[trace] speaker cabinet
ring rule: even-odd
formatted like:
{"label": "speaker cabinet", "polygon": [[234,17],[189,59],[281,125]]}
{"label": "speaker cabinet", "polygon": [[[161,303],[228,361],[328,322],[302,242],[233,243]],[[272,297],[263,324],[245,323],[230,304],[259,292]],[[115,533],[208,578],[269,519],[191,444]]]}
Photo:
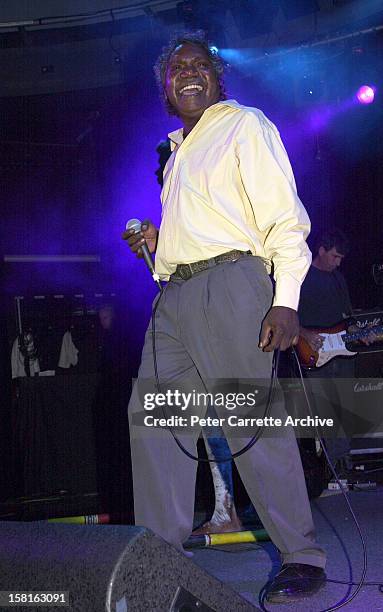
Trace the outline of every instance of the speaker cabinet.
{"label": "speaker cabinet", "polygon": [[[94,526],[60,524],[0,522],[0,591],[69,592],[69,607],[59,606],[49,606],[49,611],[100,612],[190,612],[194,610],[202,612],[249,612],[257,609],[239,595],[200,568],[189,559],[150,531],[142,527],[100,525]],[[21,612],[45,608],[27,606],[9,608]],[[0,606],[2,610],[5,602],[1,601]]]}

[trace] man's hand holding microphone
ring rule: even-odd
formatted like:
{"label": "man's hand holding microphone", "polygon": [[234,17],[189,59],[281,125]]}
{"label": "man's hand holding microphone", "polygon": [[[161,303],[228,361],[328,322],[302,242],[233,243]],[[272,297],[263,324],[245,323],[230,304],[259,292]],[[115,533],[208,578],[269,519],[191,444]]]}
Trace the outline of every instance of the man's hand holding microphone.
{"label": "man's hand holding microphone", "polygon": [[[145,242],[150,253],[154,253],[156,249],[158,233],[158,230],[152,222],[147,219],[142,222],[139,230],[138,227],[139,220],[131,219],[126,226],[126,230],[123,234],[122,237],[128,244],[132,252],[136,254],[138,258],[143,258],[142,247]],[[131,225],[132,221],[138,223]]]}
{"label": "man's hand holding microphone", "polygon": [[150,220],[146,220],[143,222],[137,219],[132,219],[127,222],[125,231],[121,237],[126,240],[132,252],[135,253],[138,258],[143,258],[154,280],[161,291],[162,287],[159,276],[155,271],[151,254],[155,252],[157,244],[158,230]]}

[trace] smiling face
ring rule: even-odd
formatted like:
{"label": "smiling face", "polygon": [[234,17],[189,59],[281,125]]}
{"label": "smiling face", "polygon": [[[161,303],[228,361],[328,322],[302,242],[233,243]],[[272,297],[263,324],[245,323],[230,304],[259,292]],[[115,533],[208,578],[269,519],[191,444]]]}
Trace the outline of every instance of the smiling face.
{"label": "smiling face", "polygon": [[221,94],[218,79],[212,63],[206,51],[197,44],[185,43],[176,48],[170,57],[166,70],[164,88],[169,101],[184,124],[187,133],[194,127],[206,109],[220,100]]}

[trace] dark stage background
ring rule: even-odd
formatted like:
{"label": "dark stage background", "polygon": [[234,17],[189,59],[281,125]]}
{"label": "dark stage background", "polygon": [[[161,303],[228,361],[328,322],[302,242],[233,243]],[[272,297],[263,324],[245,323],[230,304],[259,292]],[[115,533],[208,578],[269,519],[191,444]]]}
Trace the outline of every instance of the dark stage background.
{"label": "dark stage background", "polygon": [[[0,174],[2,209],[1,242],[3,255],[100,255],[100,263],[3,263],[6,292],[13,294],[31,291],[117,290],[138,325],[147,320],[150,305],[151,285],[143,267],[131,257],[120,238],[126,221],[132,217],[160,219],[159,187],[154,173],[158,166],[156,150],[157,143],[178,125],[176,120],[168,118],[161,106],[152,74],[151,60],[159,46],[154,44],[151,53],[124,66],[127,81],[119,86],[32,96],[0,99],[0,110],[3,121],[0,127]],[[372,106],[346,104],[361,71],[357,56],[348,48],[339,59],[326,61],[330,82],[318,101],[301,98],[294,78],[271,65],[252,75],[241,75],[233,65],[228,75],[228,94],[241,102],[261,108],[278,126],[292,162],[300,196],[310,214],[313,236],[324,228],[335,225],[343,229],[350,238],[352,249],[344,264],[344,271],[350,284],[354,306],[363,308],[382,305],[383,299],[372,279],[371,266],[382,259],[383,126],[381,92]],[[383,74],[383,35],[375,35],[366,52],[377,73]],[[348,84],[343,84],[343,100],[339,98],[341,91],[331,91],[334,71],[339,70],[339,61],[343,70],[349,73]]]}

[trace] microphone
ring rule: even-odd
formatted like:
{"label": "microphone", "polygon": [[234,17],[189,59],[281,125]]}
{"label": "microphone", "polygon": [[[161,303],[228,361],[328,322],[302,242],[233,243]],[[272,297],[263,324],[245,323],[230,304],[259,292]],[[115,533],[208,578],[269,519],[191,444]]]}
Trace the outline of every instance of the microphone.
{"label": "microphone", "polygon": [[[145,241],[140,247],[146,264],[151,274],[153,279],[156,283],[160,290],[162,290],[162,286],[160,282],[160,276],[155,272],[152,258],[147,245]],[[126,230],[132,230],[133,228],[135,235],[141,231],[141,226],[142,224],[140,220],[134,218],[129,220],[126,224]]]}

